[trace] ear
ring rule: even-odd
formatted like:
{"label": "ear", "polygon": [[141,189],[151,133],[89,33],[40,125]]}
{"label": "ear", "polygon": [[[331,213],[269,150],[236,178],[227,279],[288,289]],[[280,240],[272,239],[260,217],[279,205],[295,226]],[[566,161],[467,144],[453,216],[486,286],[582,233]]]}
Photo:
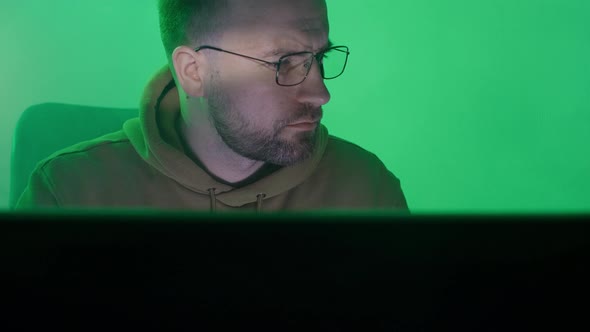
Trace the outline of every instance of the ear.
{"label": "ear", "polygon": [[194,97],[199,97],[203,96],[203,82],[202,78],[204,77],[204,58],[192,49],[186,46],[179,46],[173,51],[172,58],[177,81],[182,87],[184,92],[188,95]]}

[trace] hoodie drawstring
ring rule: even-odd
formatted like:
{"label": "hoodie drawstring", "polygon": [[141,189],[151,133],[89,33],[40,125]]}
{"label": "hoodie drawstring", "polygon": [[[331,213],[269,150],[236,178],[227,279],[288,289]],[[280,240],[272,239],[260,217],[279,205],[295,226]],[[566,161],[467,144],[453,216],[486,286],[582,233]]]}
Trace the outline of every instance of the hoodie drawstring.
{"label": "hoodie drawstring", "polygon": [[208,191],[210,195],[210,212],[215,212],[216,210],[216,201],[215,192],[216,188],[209,188]]}
{"label": "hoodie drawstring", "polygon": [[257,195],[257,203],[256,212],[261,212],[262,210],[263,199],[267,196],[265,195],[267,194],[261,193]]}
{"label": "hoodie drawstring", "polygon": [[[215,212],[216,210],[216,196],[215,194],[216,188],[210,188],[208,189],[210,200],[210,212]],[[256,212],[260,212],[262,211],[263,199],[266,198],[266,194],[262,193],[256,195],[257,199]]]}

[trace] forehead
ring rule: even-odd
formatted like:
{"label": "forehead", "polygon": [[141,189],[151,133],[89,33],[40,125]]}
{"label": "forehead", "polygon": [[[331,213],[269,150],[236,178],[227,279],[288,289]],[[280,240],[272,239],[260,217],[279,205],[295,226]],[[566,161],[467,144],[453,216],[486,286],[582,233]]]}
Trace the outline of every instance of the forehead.
{"label": "forehead", "polygon": [[226,31],[230,34],[257,36],[259,40],[265,38],[269,39],[281,35],[288,37],[297,35],[302,38],[312,39],[327,38],[329,27],[327,16],[327,9],[324,0],[230,0],[227,20]]}
{"label": "forehead", "polygon": [[242,19],[246,20],[264,18],[267,22],[274,19],[278,20],[288,18],[295,19],[299,17],[310,16],[315,16],[325,14],[326,10],[326,5],[324,0],[228,0],[228,8],[234,19]]}

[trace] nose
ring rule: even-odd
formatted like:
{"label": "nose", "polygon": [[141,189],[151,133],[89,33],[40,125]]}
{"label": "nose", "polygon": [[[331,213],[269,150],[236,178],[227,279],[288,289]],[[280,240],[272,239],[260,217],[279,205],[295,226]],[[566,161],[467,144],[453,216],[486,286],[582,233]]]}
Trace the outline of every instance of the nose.
{"label": "nose", "polygon": [[312,66],[305,80],[300,84],[298,86],[296,98],[300,103],[309,104],[318,107],[322,106],[328,103],[331,97],[323,79],[318,62],[314,58]]}

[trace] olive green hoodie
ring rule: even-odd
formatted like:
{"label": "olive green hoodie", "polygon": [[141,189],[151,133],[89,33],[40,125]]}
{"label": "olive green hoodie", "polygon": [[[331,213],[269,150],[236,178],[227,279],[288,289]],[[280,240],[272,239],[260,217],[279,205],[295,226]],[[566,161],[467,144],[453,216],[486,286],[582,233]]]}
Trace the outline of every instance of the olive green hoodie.
{"label": "olive green hoodie", "polygon": [[143,209],[147,208],[227,211],[294,211],[379,209],[408,211],[407,204],[398,180],[375,155],[354,144],[329,135],[325,126],[320,126],[314,154],[306,160],[293,166],[281,168],[253,183],[237,188],[217,181],[185,154],[174,124],[180,112],[156,111],[152,103],[142,103],[138,117],[126,121],[121,130],[90,141],[83,142],[57,152],[38,164],[31,177],[28,186],[17,204],[16,209],[46,207],[115,209],[120,208]]}

